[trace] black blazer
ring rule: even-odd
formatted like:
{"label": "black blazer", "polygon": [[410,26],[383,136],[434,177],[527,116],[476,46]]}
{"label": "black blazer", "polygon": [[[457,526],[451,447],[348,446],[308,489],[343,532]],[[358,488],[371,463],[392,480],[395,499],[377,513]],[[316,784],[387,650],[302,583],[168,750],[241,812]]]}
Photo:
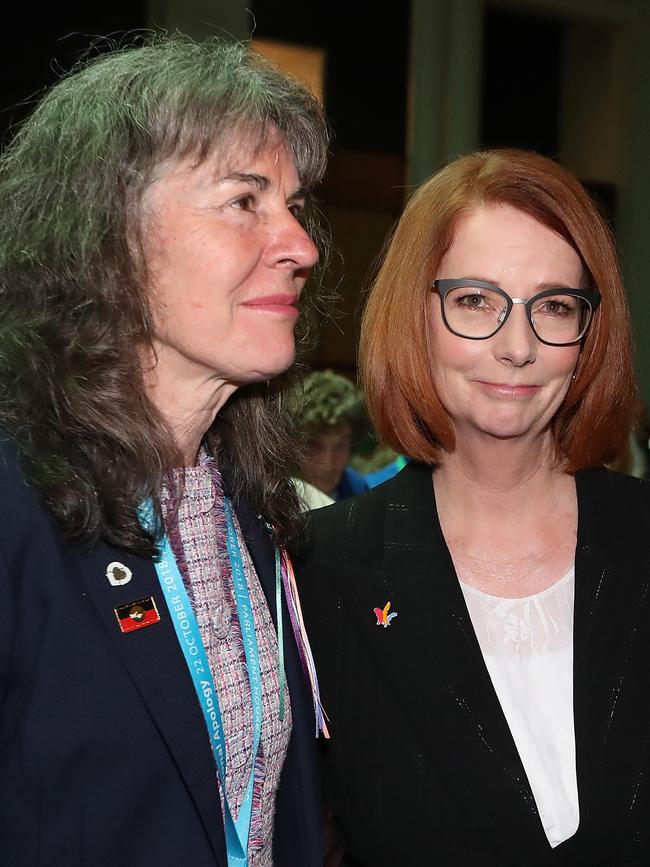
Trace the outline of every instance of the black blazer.
{"label": "black blazer", "polygon": [[[69,545],[17,468],[14,451],[4,443],[0,451],[0,864],[15,867],[227,867],[215,766],[203,717],[151,562],[100,543],[91,551]],[[318,867],[322,864],[321,815],[313,713],[285,608],[285,662],[293,713],[293,730],[277,800],[274,863],[280,867]],[[274,555],[268,536],[245,504],[235,506],[260,580],[275,617]],[[162,621],[126,635],[119,631],[114,608],[150,596],[156,600]],[[106,578],[106,566],[114,560],[126,564],[134,573],[130,583],[114,588]]]}
{"label": "black blazer", "polygon": [[[578,832],[553,850],[547,841],[525,773],[486,668],[438,521],[430,469],[410,463],[398,476],[362,496],[313,512],[314,543],[298,570],[302,604],[315,655],[332,738],[325,757],[331,806],[346,839],[347,863],[368,867],[428,865],[547,867],[554,865],[650,865],[649,749],[650,745],[650,488],[645,482],[599,470],[579,472],[576,477],[579,507],[574,628],[574,704],[580,820]],[[387,628],[378,627],[374,610],[389,602],[397,616]]]}

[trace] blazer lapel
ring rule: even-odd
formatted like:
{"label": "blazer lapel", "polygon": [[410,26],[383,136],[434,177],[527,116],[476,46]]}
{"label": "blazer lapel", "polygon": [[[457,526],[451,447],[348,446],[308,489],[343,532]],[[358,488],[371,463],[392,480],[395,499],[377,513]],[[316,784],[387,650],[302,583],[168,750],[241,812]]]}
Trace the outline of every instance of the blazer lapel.
{"label": "blazer lapel", "polygon": [[[226,867],[225,844],[215,766],[201,711],[152,562],[127,554],[100,542],[92,551],[80,552],[79,559],[89,594],[98,616],[173,757],[198,811],[218,863]],[[127,634],[120,632],[115,612],[115,608],[148,597],[154,597],[161,621]],[[106,576],[107,565],[115,560],[132,570],[132,579],[120,586],[112,586]]]}
{"label": "blazer lapel", "polygon": [[578,863],[572,853],[587,844],[604,859],[610,850],[615,851],[620,837],[628,835],[630,823],[639,820],[634,809],[645,797],[650,731],[650,628],[650,558],[648,554],[648,528],[643,519],[647,510],[641,502],[636,510],[633,501],[619,502],[608,497],[605,471],[584,471],[576,475],[579,511],[574,628],[574,704],[577,772],[580,808],[580,826],[576,835],[557,848],[572,856],[566,863]]}
{"label": "blazer lapel", "polygon": [[[485,834],[515,863],[523,850],[529,852],[528,867],[552,864],[552,851],[543,830],[529,784],[484,662],[438,521],[430,469],[412,463],[389,484],[382,569],[348,568],[343,572],[339,590],[421,741],[422,747],[450,789],[484,827]],[[385,628],[378,627],[373,609],[382,609],[388,601],[397,617]],[[348,558],[354,563],[354,551],[348,551]]]}

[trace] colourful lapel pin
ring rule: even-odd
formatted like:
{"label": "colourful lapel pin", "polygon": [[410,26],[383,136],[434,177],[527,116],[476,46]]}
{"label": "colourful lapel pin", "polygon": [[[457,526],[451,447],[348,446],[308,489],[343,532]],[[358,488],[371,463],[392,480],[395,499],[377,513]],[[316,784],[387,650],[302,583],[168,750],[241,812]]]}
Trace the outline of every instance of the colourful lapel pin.
{"label": "colourful lapel pin", "polygon": [[378,626],[388,627],[393,619],[397,616],[397,612],[395,612],[388,614],[391,604],[389,600],[384,607],[383,610],[377,607],[373,609],[377,619],[376,624]]}
{"label": "colourful lapel pin", "polygon": [[160,616],[155,601],[153,597],[145,597],[145,598],[122,605],[114,609],[120,630],[124,633],[128,633],[151,625],[160,622]]}

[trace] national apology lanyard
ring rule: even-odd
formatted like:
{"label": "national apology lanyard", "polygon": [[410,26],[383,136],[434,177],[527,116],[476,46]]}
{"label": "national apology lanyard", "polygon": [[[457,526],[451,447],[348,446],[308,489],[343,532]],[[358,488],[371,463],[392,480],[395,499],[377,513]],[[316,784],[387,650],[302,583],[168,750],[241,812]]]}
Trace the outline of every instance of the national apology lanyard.
{"label": "national apology lanyard", "polygon": [[[224,807],[224,825],[228,863],[228,867],[248,867],[248,842],[252,809],[254,768],[260,741],[262,717],[262,702],[260,664],[251,603],[231,506],[228,499],[224,498],[227,534],[227,547],[232,569],[234,595],[245,653],[252,705],[253,731],[252,763],[245,793],[236,821],[233,819],[226,795],[226,773],[227,759],[225,738],[218,696],[211,673],[207,656],[190,600],[167,536],[162,541],[160,558],[154,565],[204,717],[221,784]],[[144,527],[152,527],[153,517],[151,503],[140,509],[140,519]]]}

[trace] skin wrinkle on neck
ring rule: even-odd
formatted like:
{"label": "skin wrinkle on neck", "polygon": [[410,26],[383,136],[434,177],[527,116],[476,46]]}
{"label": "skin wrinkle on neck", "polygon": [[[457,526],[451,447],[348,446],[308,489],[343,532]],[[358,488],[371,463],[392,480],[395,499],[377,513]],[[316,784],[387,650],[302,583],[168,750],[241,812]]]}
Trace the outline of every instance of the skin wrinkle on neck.
{"label": "skin wrinkle on neck", "polygon": [[[508,485],[496,484],[497,470],[484,467],[483,480],[480,484],[468,478],[467,473],[451,460],[434,470],[433,481],[441,527],[459,578],[466,584],[491,595],[516,597],[532,595],[550,586],[566,574],[574,560],[577,529],[577,504],[573,477],[558,471],[554,463],[544,462],[532,472],[523,472],[516,476],[511,472],[502,472],[509,480]],[[491,488],[484,482],[491,475],[495,483]]]}
{"label": "skin wrinkle on neck", "polygon": [[234,384],[222,381],[215,377],[203,378],[186,382],[179,379],[162,378],[157,375],[156,363],[146,366],[144,373],[145,387],[152,401],[161,413],[171,432],[182,456],[184,466],[192,466],[196,464],[201,443],[205,434],[211,426],[218,413],[237,388]]}

